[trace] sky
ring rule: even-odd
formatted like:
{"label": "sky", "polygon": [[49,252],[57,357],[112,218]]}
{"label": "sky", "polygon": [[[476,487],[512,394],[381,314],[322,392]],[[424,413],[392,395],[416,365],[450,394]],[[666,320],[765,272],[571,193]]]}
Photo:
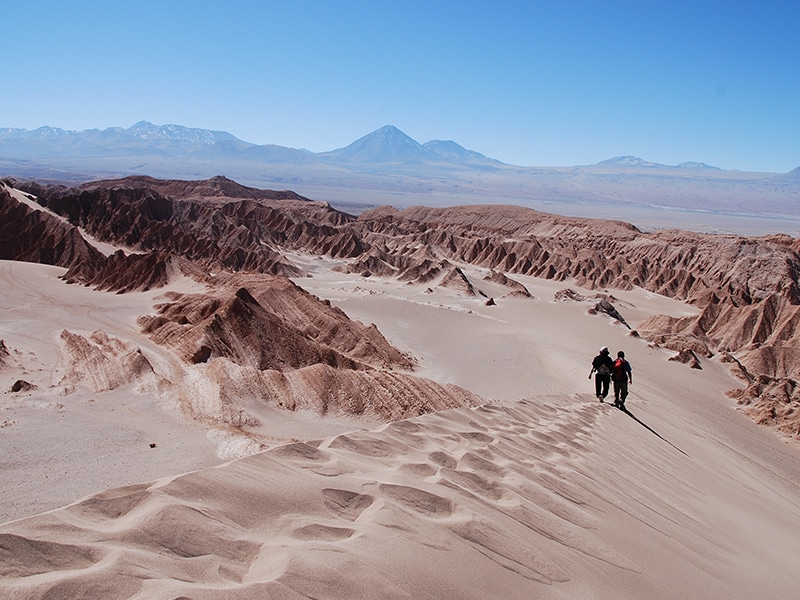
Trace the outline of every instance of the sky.
{"label": "sky", "polygon": [[504,162],[524,166],[566,166],[590,164],[626,154],[665,164],[695,161],[742,171],[786,172],[800,165],[800,1],[558,1],[274,0],[246,1],[164,0],[44,1],[4,2],[2,21],[0,127],[33,129],[45,125],[75,130],[134,125],[139,120],[227,131],[245,141],[321,151],[337,149],[389,123],[421,143],[434,139],[450,140]]}

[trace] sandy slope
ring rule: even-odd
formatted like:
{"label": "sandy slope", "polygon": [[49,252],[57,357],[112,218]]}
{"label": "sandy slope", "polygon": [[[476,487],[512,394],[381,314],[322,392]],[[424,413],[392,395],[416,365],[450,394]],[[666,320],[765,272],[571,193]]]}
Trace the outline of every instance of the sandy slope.
{"label": "sandy slope", "polygon": [[[15,469],[3,469],[3,509],[12,515],[24,498],[52,507],[106,487],[156,480],[102,493],[64,509],[0,526],[0,591],[21,598],[59,597],[318,598],[795,598],[795,561],[800,552],[800,458],[797,447],[742,416],[723,392],[737,385],[724,366],[704,358],[701,371],[667,360],[671,353],[650,347],[607,316],[586,314],[590,304],[553,301],[553,293],[569,285],[519,277],[535,298],[502,298],[477,269],[467,273],[498,305],[445,290],[331,272],[334,261],[293,256],[313,273],[297,283],[366,323],[374,322],[392,343],[420,358],[420,375],[461,385],[497,402],[478,409],[458,409],[383,426],[325,432],[294,423],[293,436],[302,440],[214,468],[178,477],[164,477],[220,461],[208,436],[164,410],[164,398],[142,391],[66,396],[58,402],[58,333],[74,318],[86,332],[98,321],[117,335],[139,339],[116,322],[129,323],[152,302],[152,295],[99,296],[84,288],[62,289],[52,278],[58,270],[2,265],[5,310],[19,310],[13,320],[3,319],[1,336],[9,347],[35,353],[41,372],[27,371],[38,391],[2,397],[4,463],[17,460]],[[590,360],[601,344],[625,350],[635,369],[628,414],[594,400],[588,374]],[[636,290],[614,293],[616,306],[632,326],[651,314],[692,314],[691,307]],[[43,477],[66,472],[83,487],[62,485],[46,498]],[[36,326],[36,314],[57,297],[66,302],[48,313],[49,329]],[[101,423],[85,426],[105,403],[103,415],[121,431],[112,437]],[[95,438],[96,452],[69,450]],[[42,430],[55,438],[47,448],[37,441]],[[35,298],[50,285],[58,291],[42,301]],[[132,404],[153,407],[138,415]],[[97,456],[107,446],[107,460]]]}
{"label": "sandy slope", "polygon": [[290,444],[218,468],[108,492],[65,509],[4,526],[0,535],[4,571],[0,587],[20,598],[41,598],[46,590],[57,597],[317,598],[753,598],[791,598],[796,591],[792,566],[799,550],[797,490],[760,464],[661,421],[659,436],[643,425],[659,419],[642,408],[628,415],[586,397],[556,396],[449,411],[311,443]]}
{"label": "sandy slope", "polygon": [[[166,288],[144,293],[109,294],[60,281],[65,269],[43,265],[0,261],[0,336],[11,353],[0,367],[0,448],[2,455],[0,522],[53,509],[100,490],[209,466],[257,451],[260,446],[225,427],[197,423],[184,417],[183,405],[208,392],[201,375],[141,334],[135,318],[151,313],[166,291],[199,292],[204,288],[189,279],[179,279]],[[67,353],[62,335],[65,330],[88,339],[98,330],[112,338],[136,345],[155,370],[150,376],[99,382],[85,374],[83,364]],[[301,421],[279,412],[263,428],[265,434],[282,441],[298,435],[330,435],[362,425],[353,419],[321,420],[309,415]],[[10,388],[19,379],[33,384],[35,389],[13,393]],[[120,376],[118,363],[109,365],[108,378]],[[166,378],[178,385],[164,385]]]}

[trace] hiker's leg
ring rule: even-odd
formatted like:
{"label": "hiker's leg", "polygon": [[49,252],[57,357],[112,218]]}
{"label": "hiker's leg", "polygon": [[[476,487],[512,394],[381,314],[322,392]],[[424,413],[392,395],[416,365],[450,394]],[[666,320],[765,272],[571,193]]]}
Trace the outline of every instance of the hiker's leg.
{"label": "hiker's leg", "polygon": [[603,376],[602,395],[604,399],[607,396],[609,392],[610,376]]}
{"label": "hiker's leg", "polygon": [[624,380],[619,383],[621,383],[620,398],[620,402],[624,404],[625,401],[628,395],[628,384],[627,380]]}
{"label": "hiker's leg", "polygon": [[601,396],[601,384],[602,382],[601,375],[597,374],[596,376],[595,374],[595,382],[596,396]]}

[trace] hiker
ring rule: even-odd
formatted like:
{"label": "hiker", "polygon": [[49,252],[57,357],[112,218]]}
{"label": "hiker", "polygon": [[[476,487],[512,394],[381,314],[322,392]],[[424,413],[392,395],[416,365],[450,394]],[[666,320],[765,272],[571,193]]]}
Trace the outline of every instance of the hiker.
{"label": "hiker", "polygon": [[596,396],[602,403],[608,394],[609,390],[611,370],[613,365],[613,360],[611,359],[608,347],[603,346],[600,350],[598,355],[592,360],[592,367],[588,377],[591,380],[592,374],[596,373],[595,378],[595,384]]}
{"label": "hiker", "polygon": [[613,383],[615,399],[614,405],[619,408],[624,409],[625,401],[628,395],[628,385],[632,383],[632,368],[629,362],[625,359],[625,355],[623,351],[617,352],[617,358],[613,363],[611,376]]}

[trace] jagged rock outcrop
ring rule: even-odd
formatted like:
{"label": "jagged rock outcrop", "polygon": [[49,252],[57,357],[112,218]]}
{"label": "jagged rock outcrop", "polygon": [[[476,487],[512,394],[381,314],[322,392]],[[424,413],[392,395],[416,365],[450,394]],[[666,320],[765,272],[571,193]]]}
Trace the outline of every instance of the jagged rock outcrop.
{"label": "jagged rock outcrop", "polygon": [[450,272],[446,274],[439,284],[440,287],[453,289],[469,296],[475,296],[481,293],[470,280],[460,267],[454,267]]}
{"label": "jagged rock outcrop", "polygon": [[592,310],[595,312],[599,312],[607,315],[611,317],[627,327],[629,329],[631,329],[630,325],[626,322],[624,318],[609,300],[609,296],[601,295],[593,306]]}
{"label": "jagged rock outcrop", "polygon": [[150,362],[136,345],[111,337],[104,331],[95,331],[88,337],[65,330],[60,334],[68,360],[66,371],[59,383],[63,388],[64,393],[69,393],[78,385],[84,385],[95,392],[113,390],[128,384],[134,384],[140,389],[155,389],[159,384],[159,380]]}
{"label": "jagged rock outcrop", "polygon": [[271,369],[280,370],[296,369],[314,364],[325,364],[335,367],[359,370],[378,368],[413,369],[413,359],[390,345],[374,325],[366,326],[350,319],[340,310],[306,292],[285,278],[219,275],[218,290],[197,294],[167,293],[165,302],[157,306],[158,314],[139,317],[138,324],[158,343],[173,348],[186,362],[195,364],[205,362],[217,357],[225,357],[237,364],[263,370]]}
{"label": "jagged rock outcrop", "polygon": [[18,380],[14,382],[8,392],[17,393],[35,390],[39,387],[25,380]]}
{"label": "jagged rock outcrop", "polygon": [[100,290],[115,291],[121,293],[136,291],[145,291],[162,287],[168,283],[173,272],[177,270],[174,265],[178,260],[157,252],[142,254],[126,254],[120,250],[100,261],[93,263],[82,263],[72,266],[62,278],[69,283],[87,283]]}
{"label": "jagged rock outcrop", "polygon": [[505,295],[505,297],[521,297],[530,298],[533,296],[526,287],[521,283],[511,278],[507,277],[505,273],[493,270],[491,270],[489,275],[485,276],[485,280],[498,284],[509,289],[509,290]]}
{"label": "jagged rock outcrop", "polygon": [[311,411],[321,415],[354,415],[383,420],[395,420],[446,408],[476,405],[483,402],[480,397],[456,386],[441,384],[408,373],[414,366],[414,360],[390,345],[374,325],[366,326],[350,319],[340,310],[306,292],[285,278],[247,275],[216,276],[218,288],[212,292],[195,294],[168,293],[156,315],[140,317],[138,322],[154,341],[174,349],[185,361],[202,369],[203,379],[213,385],[203,387],[200,393],[183,392],[184,407],[195,419],[234,426],[256,437],[268,407],[296,411]]}
{"label": "jagged rock outcrop", "polygon": [[43,210],[38,210],[14,197],[6,184],[0,184],[0,259],[47,264],[69,268],[98,263],[103,260],[102,254],[87,242],[76,227]]}
{"label": "jagged rock outcrop", "polygon": [[556,292],[554,295],[554,301],[558,301],[563,302],[568,301],[585,302],[587,299],[587,297],[581,294],[570,288],[566,288]]}
{"label": "jagged rock outcrop", "polygon": [[569,287],[558,291],[554,295],[554,301],[558,301],[563,302],[567,301],[586,302],[593,302],[592,306],[586,312],[593,315],[600,313],[605,314],[625,326],[630,330],[631,328],[624,318],[610,301],[616,299],[611,296],[603,294],[598,294],[591,298],[578,293]]}
{"label": "jagged rock outcrop", "polygon": [[696,354],[691,350],[687,348],[684,348],[675,355],[669,358],[668,360],[673,361],[680,362],[684,364],[688,364],[691,368],[701,370],[702,368],[700,361]]}
{"label": "jagged rock outcrop", "polygon": [[790,436],[797,437],[800,433],[800,386],[797,380],[783,377],[770,377],[766,375],[756,375],[750,382],[746,388],[728,391],[728,395],[736,400],[743,407],[743,411],[760,424],[771,427]]}
{"label": "jagged rock outcrop", "polygon": [[110,187],[129,187],[150,189],[165,197],[186,199],[193,198],[228,198],[266,200],[308,200],[289,190],[280,191],[259,189],[242,185],[223,176],[216,176],[206,180],[162,180],[146,176],[130,176],[120,179],[86,183],[80,187],[85,190],[100,189],[106,189]]}
{"label": "jagged rock outcrop", "polygon": [[[200,182],[161,181],[142,177],[91,183],[78,188],[24,184],[20,188],[36,195],[40,204],[101,241],[128,251],[107,257],[95,256],[93,261],[77,260],[59,265],[74,267],[68,275],[70,281],[80,281],[103,289],[126,291],[162,284],[170,257],[180,257],[206,269],[255,272],[291,276],[299,275],[301,271],[281,254],[281,248],[294,248],[346,258],[364,252],[359,239],[350,232],[338,229],[354,218],[334,210],[328,204],[310,201],[290,192],[269,192],[241,186],[223,178]],[[18,253],[16,260],[46,261]],[[114,287],[115,273],[117,278],[125,274],[127,280]],[[137,272],[141,275],[138,282],[132,278]]]}
{"label": "jagged rock outcrop", "polygon": [[696,304],[703,304],[712,293],[737,305],[752,304],[776,293],[796,305],[799,301],[797,275],[800,262],[795,245],[787,235],[757,238],[689,233],[671,230],[644,234],[631,225],[619,222],[561,217],[519,207],[503,206],[466,206],[447,208],[414,207],[399,211],[387,207],[363,212],[356,224],[367,242],[382,237],[390,237],[397,249],[404,242],[425,246],[430,253],[456,263],[460,262],[511,273],[517,273],[561,281],[574,277],[576,285],[590,289],[612,288],[629,289],[634,286]]}

